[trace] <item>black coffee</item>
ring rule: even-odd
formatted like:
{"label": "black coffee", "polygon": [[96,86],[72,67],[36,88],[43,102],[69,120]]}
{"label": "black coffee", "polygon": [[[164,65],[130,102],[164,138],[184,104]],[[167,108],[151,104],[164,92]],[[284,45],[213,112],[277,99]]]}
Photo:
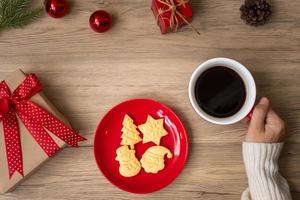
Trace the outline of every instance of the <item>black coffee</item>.
{"label": "black coffee", "polygon": [[195,90],[195,94],[196,100],[199,106],[208,114],[215,117],[223,118],[231,116],[238,112],[240,110],[244,103],[246,95],[246,91],[244,83],[240,76],[236,72],[229,68],[221,66],[217,66],[207,70],[202,73],[196,82]]}

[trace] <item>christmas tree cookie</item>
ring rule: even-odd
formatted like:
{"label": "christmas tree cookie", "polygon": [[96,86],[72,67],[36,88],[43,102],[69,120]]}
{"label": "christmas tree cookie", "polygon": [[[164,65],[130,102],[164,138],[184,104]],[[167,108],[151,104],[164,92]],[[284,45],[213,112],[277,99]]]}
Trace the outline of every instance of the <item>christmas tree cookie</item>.
{"label": "christmas tree cookie", "polygon": [[164,161],[164,157],[166,154],[168,159],[172,158],[172,154],[170,150],[165,147],[161,146],[153,146],[149,148],[148,148],[144,154],[143,155],[140,161],[142,166],[147,173],[157,173],[165,167]]}
{"label": "christmas tree cookie", "polygon": [[116,155],[116,160],[119,161],[120,166],[119,169],[120,174],[125,177],[131,177],[137,175],[141,169],[141,167],[140,163],[136,157],[135,156],[135,150],[132,150],[127,147],[129,146],[120,146],[116,151],[117,157]]}
{"label": "christmas tree cookie", "polygon": [[138,128],[143,134],[143,143],[146,143],[151,141],[158,145],[160,144],[160,141],[162,137],[168,134],[168,133],[164,128],[163,123],[164,125],[164,120],[163,118],[159,119],[155,120],[157,119],[152,118],[152,116],[148,115],[147,120],[144,124],[139,125]]}
{"label": "christmas tree cookie", "polygon": [[138,135],[140,134],[138,130],[137,131],[137,126],[135,125],[133,120],[130,116],[126,114],[124,117],[123,122],[123,126],[121,132],[122,132],[121,139],[122,137],[121,144],[122,145],[129,145],[131,149],[134,149],[134,145],[139,142],[142,141],[141,137]]}

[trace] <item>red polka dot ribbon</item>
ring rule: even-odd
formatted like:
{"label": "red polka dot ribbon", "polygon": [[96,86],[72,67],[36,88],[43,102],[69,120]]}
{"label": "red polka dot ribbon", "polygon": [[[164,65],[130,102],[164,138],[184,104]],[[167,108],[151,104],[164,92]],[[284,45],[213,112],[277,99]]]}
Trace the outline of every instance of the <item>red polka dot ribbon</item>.
{"label": "red polka dot ribbon", "polygon": [[55,154],[60,148],[52,138],[47,131],[49,131],[68,144],[74,147],[78,147],[78,142],[86,140],[84,138],[67,126],[61,121],[38,105],[30,101],[30,98],[42,90],[42,86],[35,74],[28,74],[23,82],[19,85],[15,91],[11,94],[10,90],[4,80],[0,84],[0,120],[3,124],[3,128],[6,151],[9,173],[10,178],[17,170],[22,176],[24,175],[23,168],[22,150],[21,148],[20,133],[16,114],[17,115],[29,132],[44,151],[49,157]]}

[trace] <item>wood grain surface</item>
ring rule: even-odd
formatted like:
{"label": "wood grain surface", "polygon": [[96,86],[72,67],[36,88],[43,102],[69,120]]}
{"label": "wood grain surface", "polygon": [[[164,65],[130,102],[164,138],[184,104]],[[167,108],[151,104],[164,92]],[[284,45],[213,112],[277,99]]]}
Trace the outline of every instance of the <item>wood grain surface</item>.
{"label": "wood grain surface", "polygon": [[[257,84],[259,96],[265,95],[271,99],[273,106],[288,123],[291,136],[282,155],[281,170],[290,183],[294,199],[300,199],[300,69],[300,1],[270,0],[274,12],[269,23],[261,27],[249,27],[239,19],[239,7],[243,1],[231,0],[192,0],[192,4],[195,16],[192,24],[201,31],[201,36],[196,35],[187,25],[175,33],[161,35],[151,11],[149,0],[73,0],[70,14],[61,19],[54,19],[45,15],[40,19],[24,28],[0,32],[0,78],[2,79],[9,73],[20,67],[27,72],[35,72],[44,84],[47,96],[69,119],[75,128],[84,134],[89,139],[78,149],[66,148],[25,181],[13,192],[0,196],[0,200],[77,199],[190,199],[217,200],[238,200],[242,191],[246,188],[247,182],[241,155],[241,146],[246,130],[242,123],[226,126],[213,125],[200,118],[192,109],[187,94],[188,81],[192,72],[201,62],[214,57],[227,57],[235,59],[246,65],[253,74]],[[93,134],[99,121],[111,107],[127,99],[141,97],[155,99],[173,108],[187,127],[190,146],[189,158],[184,169],[178,178],[168,187],[158,192],[145,195],[138,195],[126,193],[111,185],[99,172],[93,157]],[[114,24],[111,30],[104,34],[97,34],[89,28],[88,20],[91,13],[100,7],[110,11],[114,17]],[[42,1],[34,0],[33,6],[42,5]]]}

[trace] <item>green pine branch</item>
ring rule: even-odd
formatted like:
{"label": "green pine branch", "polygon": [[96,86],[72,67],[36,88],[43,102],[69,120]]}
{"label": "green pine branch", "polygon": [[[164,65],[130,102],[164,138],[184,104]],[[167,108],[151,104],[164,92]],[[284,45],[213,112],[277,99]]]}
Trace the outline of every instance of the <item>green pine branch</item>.
{"label": "green pine branch", "polygon": [[37,8],[30,10],[26,9],[31,0],[0,0],[0,30],[6,29],[9,28],[17,28],[25,26],[39,17],[43,14],[43,9],[41,8]]}

